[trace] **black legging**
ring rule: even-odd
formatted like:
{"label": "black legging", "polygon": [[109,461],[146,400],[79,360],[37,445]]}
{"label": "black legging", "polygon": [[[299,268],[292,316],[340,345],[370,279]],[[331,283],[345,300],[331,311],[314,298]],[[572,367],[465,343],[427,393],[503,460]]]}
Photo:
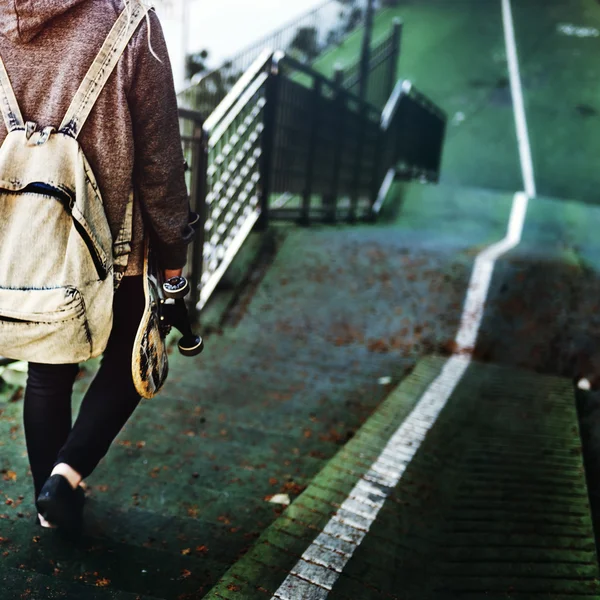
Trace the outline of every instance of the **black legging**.
{"label": "black legging", "polygon": [[81,474],[82,478],[88,477],[108,451],[111,444],[140,402],[140,398],[134,387],[131,371],[131,358],[133,345],[144,307],[144,298],[142,276],[124,277],[114,298],[114,320],[112,332],[99,369],[82,402],[75,424],[71,429],[72,416],[71,397],[74,382],[79,370],[78,364],[52,365],[30,362],[24,402],[24,423],[28,454],[37,498],[43,485],[56,464],[66,463]]}

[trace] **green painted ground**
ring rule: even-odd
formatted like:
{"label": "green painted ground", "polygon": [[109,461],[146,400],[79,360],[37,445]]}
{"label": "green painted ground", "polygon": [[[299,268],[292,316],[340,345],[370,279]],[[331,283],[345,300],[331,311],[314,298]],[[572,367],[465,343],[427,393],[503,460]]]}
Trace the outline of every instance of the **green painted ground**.
{"label": "green painted ground", "polygon": [[[447,356],[451,352],[474,259],[481,248],[504,237],[513,192],[522,187],[507,76],[499,1],[412,1],[378,15],[375,38],[388,32],[392,18],[400,15],[405,24],[400,72],[448,112],[449,122],[440,187],[396,184],[378,225],[303,229],[284,227],[275,230],[278,244],[270,261],[259,264],[226,320],[212,319],[205,353],[195,360],[172,356],[172,375],[164,395],[141,406],[89,483],[86,534],[79,548],[60,542],[51,532],[34,529],[32,495],[21,422],[21,375],[8,371],[0,400],[0,599],[190,599],[203,597],[253,546],[252,553],[214,590],[213,597],[268,597],[306,546],[350,484],[348,469],[362,473],[368,465],[353,453],[367,434],[379,450],[386,432],[399,423],[441,360],[418,361],[431,353]],[[597,568],[587,509],[572,394],[564,380],[532,374],[537,371],[571,378],[582,363],[590,363],[600,340],[600,250],[597,235],[600,211],[576,201],[596,202],[596,54],[600,40],[589,27],[600,27],[600,5],[590,0],[543,2],[513,3],[538,188],[542,197],[531,202],[521,245],[497,265],[475,358],[504,366],[474,366],[408,477],[391,496],[367,539],[332,592],[330,598],[597,598]],[[357,53],[358,35],[319,62],[323,73]],[[415,387],[390,414],[383,402],[400,382]],[[284,506],[270,502],[279,494],[297,501],[282,515]],[[94,369],[92,365],[77,385],[77,402]],[[571,35],[586,26],[588,38]],[[245,569],[242,579],[233,580],[239,568]]]}
{"label": "green painted ground", "polygon": [[[164,396],[143,404],[89,482],[86,537],[79,549],[57,544],[53,534],[32,527],[32,499],[20,417],[22,399],[14,387],[5,388],[0,407],[1,473],[0,494],[1,580],[11,592],[55,582],[55,598],[70,598],[77,583],[81,598],[123,597],[119,592],[157,598],[201,598],[281,514],[284,507],[268,502],[277,493],[296,499],[346,443],[424,354],[451,352],[473,259],[482,247],[504,236],[511,195],[454,188],[398,184],[378,226],[300,229],[283,227],[274,261],[240,299],[222,334],[209,335],[205,355],[191,360],[174,355],[172,376]],[[557,372],[557,356],[567,365],[579,347],[566,345],[548,364],[533,351],[550,332],[539,304],[540,277],[513,289],[517,298],[529,303],[532,317],[542,317],[528,328],[517,329],[501,290],[505,277],[520,278],[512,257],[499,265],[489,314],[484,323],[481,347],[488,343],[496,350],[495,360],[512,364],[522,356],[530,358],[526,366]],[[565,288],[576,294],[582,283],[582,271],[564,260],[578,231],[590,261],[600,256],[594,242],[595,220],[583,218],[582,204],[540,200],[531,210],[520,265],[531,273],[543,265],[532,251],[536,247],[555,255],[547,277],[568,270]],[[558,326],[566,332],[578,319],[559,302],[552,305],[561,317]],[[591,286],[598,286],[596,270],[584,274]],[[388,585],[394,585],[384,571],[376,571]],[[76,384],[79,395],[89,375]],[[293,555],[301,542],[294,542],[289,551]]]}
{"label": "green painted ground", "polygon": [[534,165],[539,194],[559,198],[571,198],[595,204],[599,202],[597,158],[600,151],[600,141],[596,133],[600,124],[598,61],[600,54],[600,4],[594,0],[581,0],[565,2],[543,2],[535,1],[515,2],[513,7],[516,33],[520,44],[522,74]]}
{"label": "green painted ground", "polygon": [[[237,324],[207,338],[205,354],[195,360],[173,356],[170,383],[162,397],[142,404],[103,463],[89,480],[86,536],[80,548],[57,547],[52,533],[32,527],[33,505],[21,422],[22,398],[13,388],[5,389],[0,406],[0,473],[0,496],[4,505],[0,511],[1,577],[9,578],[12,591],[17,573],[51,576],[61,585],[77,583],[161,598],[195,598],[207,591],[282,511],[282,506],[268,502],[276,493],[296,498],[333,455],[341,448],[421,355],[448,343],[455,331],[462,297],[472,260],[471,244],[463,244],[454,255],[444,257],[439,248],[409,246],[391,222],[388,226],[305,230],[285,229],[283,245],[250,298],[240,298]],[[78,399],[92,372],[77,383]],[[473,243],[483,241],[475,229]],[[422,217],[415,212],[415,228]],[[378,381],[387,376],[391,384]]]}
{"label": "green painted ground", "polygon": [[[388,33],[393,17],[399,17],[404,23],[402,47],[398,76],[409,79],[447,113],[449,121],[442,167],[442,183],[513,191],[523,186],[518,155],[506,58],[500,1],[463,0],[457,2],[402,0],[399,7],[382,12],[376,17],[375,40]],[[600,55],[600,6],[596,0],[533,1],[513,2],[513,15],[537,187],[540,195],[597,203],[599,178],[596,158],[600,151],[600,141],[596,134],[600,121],[598,62]],[[330,76],[336,62],[349,65],[359,53],[361,38],[358,33],[342,46],[319,60],[316,68]]]}
{"label": "green painted ground", "polygon": [[[394,17],[400,18],[404,23],[398,77],[408,79],[447,113],[449,121],[442,166],[442,181],[451,184],[513,191],[522,186],[505,55],[500,2],[464,0],[458,4],[443,2],[401,2],[399,7],[378,14],[374,40],[388,32]],[[326,74],[330,74],[336,61],[345,64],[352,61],[359,51],[361,41],[359,34],[349,40],[340,50],[331,52],[317,63],[317,68]]]}

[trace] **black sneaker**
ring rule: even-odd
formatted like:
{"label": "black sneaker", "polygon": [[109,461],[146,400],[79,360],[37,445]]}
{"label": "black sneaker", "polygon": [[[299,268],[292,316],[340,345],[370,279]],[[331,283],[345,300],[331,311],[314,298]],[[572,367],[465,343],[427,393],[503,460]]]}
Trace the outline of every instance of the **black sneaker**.
{"label": "black sneaker", "polygon": [[36,501],[37,510],[48,522],[56,526],[58,530],[72,537],[77,537],[81,535],[83,524],[83,509],[85,498],[84,490],[78,485],[74,490],[67,479],[59,474],[54,474],[46,481]]}

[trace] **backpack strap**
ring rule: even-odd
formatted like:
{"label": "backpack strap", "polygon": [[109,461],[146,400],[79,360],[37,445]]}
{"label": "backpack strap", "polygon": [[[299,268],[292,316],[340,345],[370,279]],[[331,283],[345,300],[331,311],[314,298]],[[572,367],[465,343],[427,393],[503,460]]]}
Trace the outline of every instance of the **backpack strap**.
{"label": "backpack strap", "polygon": [[121,228],[113,244],[113,272],[115,291],[119,286],[128,266],[128,261],[131,250],[133,219],[134,191],[131,189],[126,209],[125,214]]}
{"label": "backpack strap", "polygon": [[125,8],[120,15],[87,73],[76,94],[58,130],[73,137],[77,138],[96,102],[130,40],[140,23],[147,13],[147,9],[139,2],[132,2],[130,6]]}
{"label": "backpack strap", "polygon": [[24,127],[23,119],[11,84],[4,64],[0,56],[0,108],[4,121],[9,132],[15,129]]}

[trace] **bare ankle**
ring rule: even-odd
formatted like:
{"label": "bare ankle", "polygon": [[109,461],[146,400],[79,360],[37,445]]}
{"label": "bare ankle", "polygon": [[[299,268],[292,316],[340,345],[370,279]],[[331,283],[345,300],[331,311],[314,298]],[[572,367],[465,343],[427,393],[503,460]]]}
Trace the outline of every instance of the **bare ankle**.
{"label": "bare ankle", "polygon": [[65,477],[69,482],[72,488],[76,489],[82,479],[81,475],[76,471],[72,467],[65,463],[61,463],[56,465],[52,471],[51,475],[59,474]]}

